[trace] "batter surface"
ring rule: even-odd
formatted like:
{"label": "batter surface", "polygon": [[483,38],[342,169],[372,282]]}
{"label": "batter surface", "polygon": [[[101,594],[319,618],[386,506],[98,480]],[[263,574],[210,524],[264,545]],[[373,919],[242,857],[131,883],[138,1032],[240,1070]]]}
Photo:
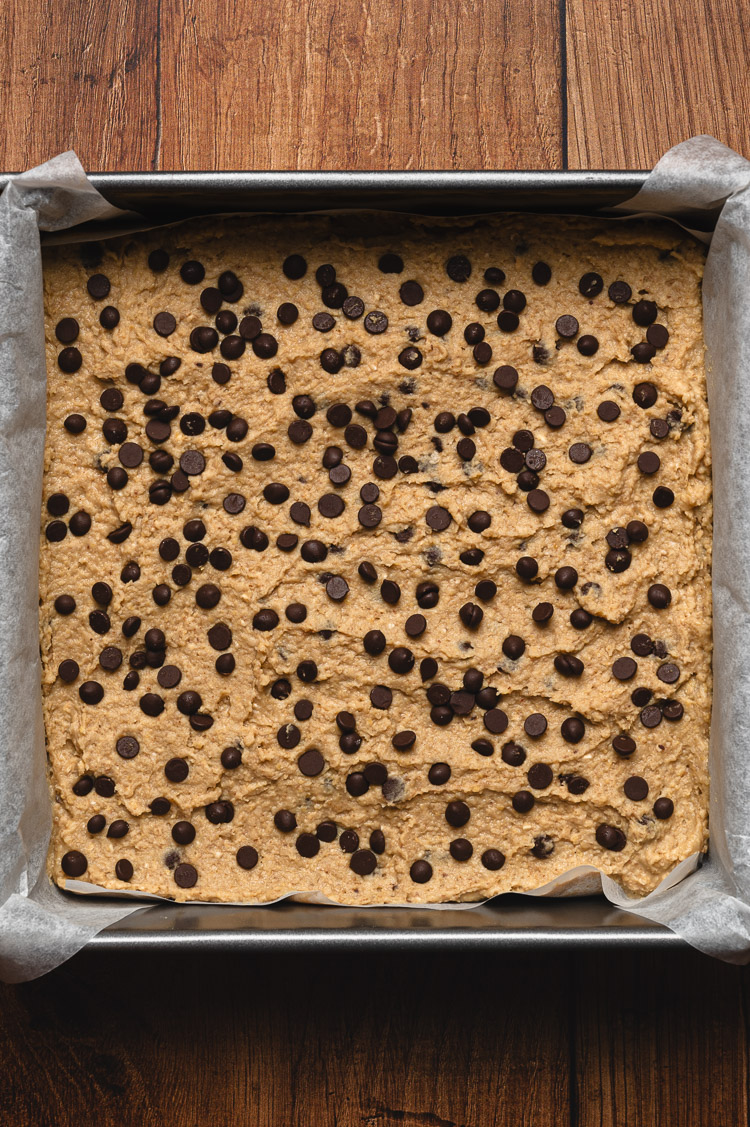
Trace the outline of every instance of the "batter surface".
{"label": "batter surface", "polygon": [[358,216],[203,220],[104,243],[47,250],[45,276],[49,393],[41,556],[41,636],[47,733],[55,816],[49,871],[60,884],[70,877],[182,899],[267,901],[293,890],[319,891],[343,903],[468,900],[541,885],[578,864],[597,865],[632,894],[644,894],[706,841],[711,680],[711,480],[700,297],[703,250],[675,226],[520,216],[450,221]]}

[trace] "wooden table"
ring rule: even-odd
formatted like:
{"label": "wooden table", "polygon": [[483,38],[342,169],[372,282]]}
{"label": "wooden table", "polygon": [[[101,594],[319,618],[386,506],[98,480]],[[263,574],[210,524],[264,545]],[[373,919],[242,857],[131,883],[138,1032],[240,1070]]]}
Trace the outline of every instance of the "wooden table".
{"label": "wooden table", "polygon": [[[9,1127],[203,1127],[459,1127],[595,1125],[602,1127],[735,1127],[748,1122],[748,972],[686,952],[677,956],[623,952],[516,956],[340,956],[225,958],[81,955],[39,982],[0,989],[0,1122]],[[576,168],[649,167],[667,147],[695,133],[708,132],[750,156],[749,29],[738,0],[612,0],[275,0],[7,0],[0,8],[3,55],[0,168],[17,170],[74,147],[88,169],[339,168]]]}

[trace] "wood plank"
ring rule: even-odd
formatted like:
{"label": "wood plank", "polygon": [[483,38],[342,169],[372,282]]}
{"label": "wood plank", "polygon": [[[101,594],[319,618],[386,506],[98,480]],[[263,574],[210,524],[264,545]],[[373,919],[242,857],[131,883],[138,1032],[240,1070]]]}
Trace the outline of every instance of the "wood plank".
{"label": "wood plank", "polygon": [[16,987],[0,987],[0,1121],[18,1127],[186,1127],[207,1123],[277,1127],[568,1127],[567,957],[550,957],[383,955],[241,957],[82,956],[42,980]]}
{"label": "wood plank", "polygon": [[0,170],[18,170],[35,165],[66,149],[75,148],[85,167],[93,170],[110,169],[130,170],[154,167],[157,156],[156,23],[158,0],[119,0],[114,5],[92,0],[6,0],[0,6],[0,46],[4,63],[0,77],[0,95],[3,107],[3,128],[0,132]]}
{"label": "wood plank", "polygon": [[579,962],[572,987],[575,1009],[575,1078],[574,1103],[577,1127],[713,1127],[748,1123],[748,1051],[743,993],[750,985],[749,969],[729,966],[691,952],[668,956],[622,952],[614,956],[597,952],[588,962]]}
{"label": "wood plank", "polygon": [[562,163],[562,115],[558,0],[485,0],[479,5],[470,0],[404,0],[399,5],[384,0],[183,0],[162,0],[162,168],[380,169],[554,167]]}
{"label": "wood plank", "polygon": [[695,134],[709,133],[750,157],[750,28],[745,4],[732,0],[642,0],[567,0],[567,49],[569,166],[573,168],[650,168],[668,147]]}

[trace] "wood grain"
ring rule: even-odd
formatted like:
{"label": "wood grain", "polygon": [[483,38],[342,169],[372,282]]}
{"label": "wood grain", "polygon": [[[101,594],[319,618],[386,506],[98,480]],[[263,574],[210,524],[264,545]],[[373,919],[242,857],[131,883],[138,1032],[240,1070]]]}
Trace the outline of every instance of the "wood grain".
{"label": "wood grain", "polygon": [[745,3],[729,0],[567,0],[567,36],[568,163],[571,168],[650,168],[668,147],[696,134],[709,133],[750,157],[750,27]]}
{"label": "wood grain", "polygon": [[528,0],[523,5],[506,0],[446,0],[436,5],[427,0],[275,0],[163,0],[161,48],[162,166],[174,168],[346,168],[369,169],[556,167],[562,159],[559,17],[557,0]]}
{"label": "wood grain", "polygon": [[[730,1127],[748,1122],[750,973],[687,954],[666,957],[616,952],[547,956],[232,958],[81,955],[39,982],[0,989],[0,1123],[20,1127],[188,1127],[209,1124],[266,1127]],[[1,169],[24,169],[72,146],[89,169],[211,168],[464,168],[648,167],[671,143],[707,131],[750,156],[750,38],[744,6],[737,0],[524,0],[274,0],[6,0],[0,7]]]}
{"label": "wood grain", "polygon": [[175,958],[81,956],[43,980],[18,987],[0,987],[0,1122],[19,1127],[202,1127],[203,1123],[255,1127],[568,1127],[568,958],[558,955],[540,962],[534,957],[358,956]]}
{"label": "wood grain", "polygon": [[112,4],[89,0],[5,0],[0,5],[0,46],[3,63],[0,78],[2,125],[0,132],[0,168],[5,171],[25,169],[69,148],[75,148],[86,168],[154,168],[157,140],[156,37],[153,32],[158,0],[119,0]]}
{"label": "wood grain", "polygon": [[208,1123],[264,1127],[738,1127],[747,1123],[748,1040],[745,1015],[750,985],[750,971],[714,962],[690,952],[666,955],[622,951],[572,954],[392,955],[287,957],[80,955],[41,981],[0,989],[0,1122],[17,1127],[200,1127]]}
{"label": "wood grain", "polygon": [[572,1049],[575,1060],[574,1121],[578,1127],[709,1127],[748,1123],[748,1049],[742,990],[750,985],[749,970],[728,966],[688,952],[675,958],[652,954],[618,954],[615,959],[600,952],[584,965],[577,963],[571,1001],[575,1009],[575,1038]]}

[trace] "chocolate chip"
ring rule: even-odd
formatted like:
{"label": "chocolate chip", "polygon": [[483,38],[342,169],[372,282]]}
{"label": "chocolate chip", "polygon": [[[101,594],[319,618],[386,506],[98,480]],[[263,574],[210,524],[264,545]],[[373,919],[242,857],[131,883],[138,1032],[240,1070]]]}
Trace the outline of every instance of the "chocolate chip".
{"label": "chocolate chip", "polygon": [[605,422],[613,422],[620,416],[621,412],[619,407],[615,402],[606,400],[600,403],[597,409],[598,417]]}
{"label": "chocolate chip", "polygon": [[550,407],[545,413],[545,423],[550,427],[556,429],[564,425],[566,417],[565,412],[562,407]]}
{"label": "chocolate chip", "polygon": [[465,255],[454,255],[447,260],[445,268],[448,276],[454,282],[462,283],[468,280],[471,275],[472,269],[470,260]]}
{"label": "chocolate chip", "polygon": [[106,306],[101,311],[99,315],[99,321],[101,326],[106,330],[111,331],[119,324],[120,318],[119,310],[113,306]]}
{"label": "chocolate chip", "polygon": [[661,440],[666,438],[670,432],[670,424],[664,419],[655,418],[650,420],[650,434],[656,439]]}
{"label": "chocolate chip", "polygon": [[670,589],[666,586],[662,584],[654,584],[648,588],[647,596],[649,602],[655,609],[664,609],[670,605],[672,597]]}
{"label": "chocolate chip", "polygon": [[325,544],[318,540],[313,540],[304,541],[300,549],[300,553],[304,562],[314,563],[318,563],[322,562],[327,558],[328,550]]}
{"label": "chocolate chip", "polygon": [[194,887],[198,879],[198,873],[194,866],[188,863],[179,863],[174,870],[173,878],[177,886],[185,889]]}
{"label": "chocolate chip", "polygon": [[113,779],[108,776],[99,776],[94,783],[94,791],[101,797],[109,798],[113,796],[115,792],[115,784]]}
{"label": "chocolate chip", "polygon": [[411,671],[414,665],[414,656],[411,650],[406,647],[396,647],[389,655],[388,662],[390,667],[393,672],[400,675],[404,675]]}
{"label": "chocolate chip", "polygon": [[547,602],[541,602],[534,607],[532,611],[532,617],[533,621],[539,624],[547,623],[551,618],[554,612],[554,608],[552,604]]}
{"label": "chocolate chip", "polygon": [[313,429],[310,423],[305,420],[299,418],[292,421],[287,430],[288,437],[293,444],[298,445],[302,445],[309,441],[313,433]]}
{"label": "chocolate chip", "polygon": [[649,705],[642,709],[640,715],[640,720],[644,727],[649,728],[655,728],[661,723],[662,717],[662,712],[656,705]]}
{"label": "chocolate chip", "polygon": [[652,324],[647,328],[646,338],[648,343],[656,349],[663,349],[669,341],[669,333],[665,326],[658,324]]}
{"label": "chocolate chip", "polygon": [[484,613],[481,607],[476,604],[468,602],[462,605],[459,611],[459,615],[462,622],[468,629],[477,629],[481,623]]}
{"label": "chocolate chip", "polygon": [[109,278],[103,274],[99,273],[90,276],[87,282],[87,290],[90,296],[98,301],[108,296],[111,288],[111,284]]}
{"label": "chocolate chip", "polygon": [[99,663],[102,669],[111,672],[116,671],[122,663],[123,657],[122,652],[118,647],[112,646],[108,646],[103,649],[99,656]]}
{"label": "chocolate chip", "polygon": [[311,660],[304,660],[299,663],[296,670],[297,677],[305,683],[312,683],[317,679],[318,673],[318,668],[315,662]]}
{"label": "chocolate chip", "polygon": [[535,804],[535,797],[528,791],[522,790],[515,793],[511,799],[511,803],[515,811],[520,814],[525,814],[529,812]]}
{"label": "chocolate chip", "polygon": [[549,835],[543,834],[535,837],[534,841],[534,845],[530,851],[533,855],[539,859],[545,859],[551,855],[554,850],[554,843],[552,839]]}
{"label": "chocolate chip", "polygon": [[584,671],[584,663],[575,655],[567,653],[558,653],[554,659],[554,666],[557,672],[566,677],[578,677],[582,675]]}
{"label": "chocolate chip", "polygon": [[533,406],[538,410],[543,412],[549,409],[554,403],[554,397],[552,391],[545,385],[539,385],[531,391],[531,401]]}
{"label": "chocolate chip", "polygon": [[79,675],[80,670],[77,662],[72,659],[65,659],[58,665],[58,676],[66,683],[71,683],[75,681]]}
{"label": "chocolate chip", "polygon": [[481,857],[481,863],[488,871],[497,871],[501,869],[505,862],[505,856],[501,851],[494,849],[489,849],[484,851]]}
{"label": "chocolate chip", "polygon": [[448,803],[445,810],[445,819],[452,827],[459,828],[469,822],[471,815],[470,810],[467,804],[460,800],[455,800]]}
{"label": "chocolate chip", "polygon": [[579,291],[581,295],[587,298],[592,298],[597,296],[603,289],[603,280],[599,274],[594,272],[590,272],[583,275],[579,282]]}
{"label": "chocolate chip", "polygon": [[452,326],[452,317],[447,311],[439,309],[431,312],[427,318],[427,329],[434,335],[442,337],[448,333]]}
{"label": "chocolate chip", "polygon": [[580,744],[585,734],[585,727],[582,720],[578,717],[572,716],[564,720],[559,730],[563,738],[567,744]]}
{"label": "chocolate chip", "polygon": [[651,325],[656,319],[658,311],[655,303],[647,300],[640,300],[633,306],[632,315],[634,322],[641,327],[646,327]]}
{"label": "chocolate chip", "polygon": [[555,572],[554,579],[556,586],[562,590],[571,590],[577,583],[579,578],[576,569],[570,566],[566,566],[559,569]]}
{"label": "chocolate chip", "polygon": [[[487,730],[494,734],[501,734],[507,729],[508,723],[508,719],[507,714],[502,710],[491,706],[485,713],[483,720],[484,725]],[[477,703],[481,704],[478,699]]]}
{"label": "chocolate chip", "polygon": [[584,464],[588,462],[591,457],[593,452],[591,447],[588,444],[582,443],[574,443],[569,449],[569,457],[571,461],[577,464]]}
{"label": "chocolate chip", "polygon": [[636,751],[636,742],[630,737],[624,733],[620,733],[612,739],[612,745],[617,754],[624,758],[631,756]]}
{"label": "chocolate chip", "polygon": [[576,529],[580,527],[584,519],[584,512],[579,509],[575,508],[564,511],[561,517],[561,522],[565,528]]}
{"label": "chocolate chip", "polygon": [[626,797],[633,801],[643,801],[647,796],[649,792],[649,786],[645,779],[639,776],[635,775],[628,778],[623,785],[623,789]]}
{"label": "chocolate chip", "polygon": [[252,345],[253,351],[258,358],[263,359],[269,359],[276,355],[278,348],[277,340],[270,334],[266,333],[261,333],[252,340]]}
{"label": "chocolate chip", "polygon": [[380,710],[385,710],[389,709],[392,703],[392,692],[387,686],[375,685],[370,693],[370,699],[372,706]]}
{"label": "chocolate chip", "polygon": [[326,582],[326,593],[333,601],[340,602],[345,599],[349,591],[349,585],[343,577],[339,576],[333,576]]}
{"label": "chocolate chip", "polygon": [[217,605],[221,598],[221,592],[215,584],[207,583],[198,588],[195,598],[196,604],[203,609],[211,609]]}
{"label": "chocolate chip", "polygon": [[277,318],[281,324],[288,326],[296,322],[299,314],[297,306],[289,302],[285,302],[280,304],[277,310]]}
{"label": "chocolate chip", "polygon": [[535,283],[540,286],[546,286],[551,279],[552,273],[551,267],[543,261],[538,261],[532,268],[532,278]]}
{"label": "chocolate chip", "polygon": [[304,257],[298,254],[290,254],[284,261],[282,265],[282,270],[285,276],[291,280],[298,280],[304,276],[307,270],[307,263]]}
{"label": "chocolate chip", "polygon": [[[675,497],[673,491],[667,487],[659,486],[654,492],[652,498],[654,505],[658,508],[662,509],[669,508],[674,502]],[[71,531],[73,530],[71,519]]]}
{"label": "chocolate chip", "polygon": [[579,324],[576,318],[571,315],[562,315],[557,320],[555,326],[557,332],[559,336],[568,339],[572,338],[579,332]]}
{"label": "chocolate chip", "polygon": [[656,453],[649,451],[645,451],[638,456],[637,463],[639,471],[645,475],[650,475],[656,473],[659,469],[661,464],[660,459]]}
{"label": "chocolate chip", "polygon": [[[222,385],[228,383],[231,378],[231,371],[228,365],[219,362],[212,364],[212,378],[217,384]],[[268,386],[272,391],[271,383],[274,373],[268,377]]]}
{"label": "chocolate chip", "polygon": [[312,325],[314,329],[320,332],[328,332],[332,330],[336,323],[335,318],[330,314],[326,312],[319,312],[314,315],[312,319]]}
{"label": "chocolate chip", "polygon": [[72,434],[77,435],[85,431],[87,424],[86,419],[80,414],[74,413],[66,417],[63,424],[66,430]]}
{"label": "chocolate chip", "polygon": [[680,674],[679,668],[675,663],[669,662],[659,666],[657,670],[657,677],[663,682],[667,684],[674,684],[679,680]]}
{"label": "chocolate chip", "polygon": [[345,508],[345,503],[341,497],[336,494],[328,494],[321,496],[318,502],[318,510],[321,515],[327,518],[332,519],[336,518],[342,514]]}
{"label": "chocolate chip", "polygon": [[307,777],[315,777],[322,773],[325,766],[325,762],[321,753],[317,749],[311,748],[306,751],[298,758],[297,763],[298,768],[303,775]]}
{"label": "chocolate chip", "polygon": [[80,511],[73,514],[69,521],[68,527],[71,534],[77,537],[81,537],[87,534],[91,527],[91,518],[89,514],[83,511]]}
{"label": "chocolate chip", "polygon": [[633,399],[636,404],[643,409],[651,408],[655,403],[658,397],[658,393],[656,388],[653,384],[646,382],[635,385],[633,392]]}
{"label": "chocolate chip", "polygon": [[422,884],[427,883],[431,880],[433,873],[433,869],[429,862],[422,860],[417,860],[410,866],[410,878],[415,883]]}
{"label": "chocolate chip", "polygon": [[75,795],[82,797],[90,793],[94,785],[93,779],[87,775],[82,775],[73,785],[71,789]]}
{"label": "chocolate chip", "polygon": [[521,579],[528,582],[534,579],[538,573],[538,563],[533,557],[523,556],[517,561],[515,567],[516,572]]}
{"label": "chocolate chip", "polygon": [[257,865],[259,858],[258,853],[254,847],[248,845],[238,848],[236,855],[236,861],[239,867],[247,871],[251,870]]}
{"label": "chocolate chip", "polygon": [[608,294],[611,300],[617,304],[624,304],[628,302],[632,295],[632,291],[627,282],[621,281],[616,281],[609,285]]}
{"label": "chocolate chip", "polygon": [[605,565],[612,573],[621,573],[629,568],[632,561],[631,553],[625,549],[612,549],[605,555]]}
{"label": "chocolate chip", "polygon": [[653,811],[656,817],[661,820],[666,820],[670,818],[674,811],[674,804],[672,800],[666,797],[661,797],[654,802]]}
{"label": "chocolate chip", "polygon": [[618,828],[605,823],[597,826],[595,837],[598,844],[602,847],[608,850],[618,852],[623,850],[626,844],[626,838],[624,833]]}
{"label": "chocolate chip", "polygon": [[638,666],[634,659],[627,657],[622,657],[615,660],[612,666],[612,672],[614,677],[621,681],[631,680],[635,676]]}
{"label": "chocolate chip", "polygon": [[81,876],[86,872],[88,865],[87,859],[84,854],[76,850],[72,850],[63,855],[61,862],[61,867],[65,875],[72,878],[77,878]]}
{"label": "chocolate chip", "polygon": [[409,370],[416,370],[422,363],[423,357],[421,351],[417,348],[413,346],[409,346],[401,351],[398,356],[398,362],[405,368]]}
{"label": "chocolate chip", "polygon": [[452,521],[452,517],[449,511],[441,506],[433,506],[426,512],[426,522],[429,528],[436,532],[443,531],[448,528]]}
{"label": "chocolate chip", "polygon": [[130,535],[132,531],[132,526],[131,522],[127,521],[107,534],[107,539],[111,542],[117,544],[123,543]]}
{"label": "chocolate chip", "polygon": [[330,374],[335,374],[340,370],[343,365],[343,357],[338,351],[332,348],[329,348],[322,351],[319,356],[321,367]]}
{"label": "chocolate chip", "polygon": [[547,721],[545,716],[540,713],[533,713],[527,717],[524,723],[524,729],[529,736],[533,738],[539,738],[546,732],[547,726]]}

